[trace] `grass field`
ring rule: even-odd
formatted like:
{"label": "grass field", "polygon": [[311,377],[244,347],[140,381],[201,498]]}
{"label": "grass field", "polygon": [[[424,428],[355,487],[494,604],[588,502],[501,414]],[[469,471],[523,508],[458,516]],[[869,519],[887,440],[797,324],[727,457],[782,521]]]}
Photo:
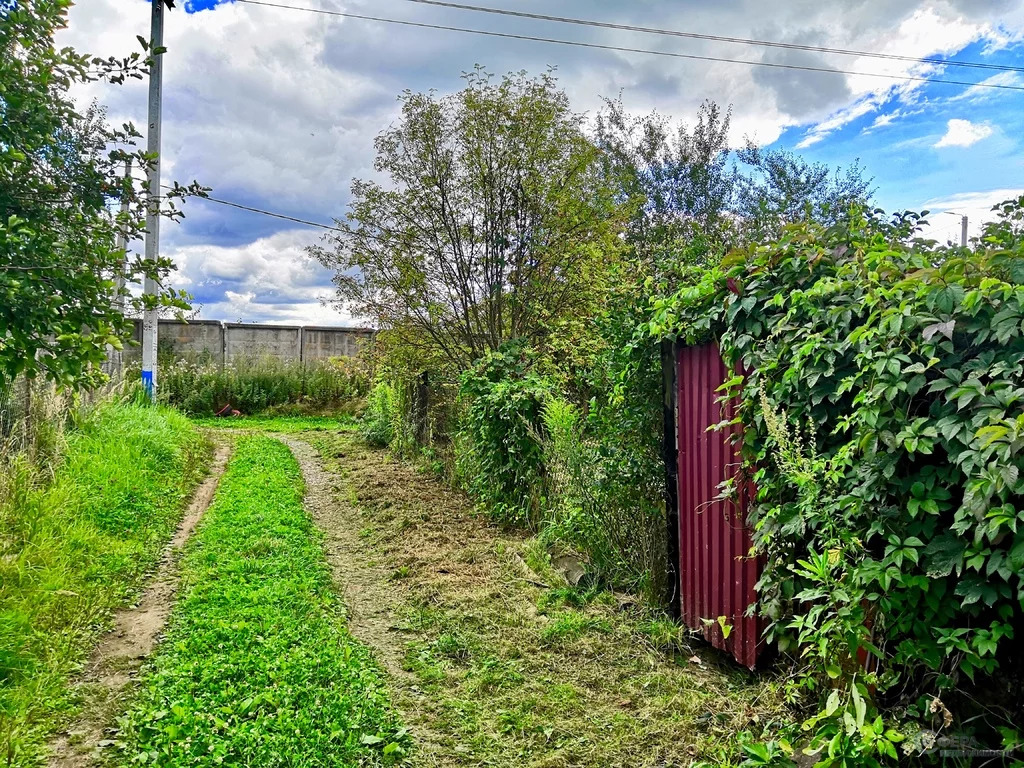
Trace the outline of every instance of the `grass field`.
{"label": "grass field", "polygon": [[145,673],[140,695],[134,707],[121,719],[121,762],[126,765],[153,764],[165,767],[229,765],[275,767],[349,766],[393,762],[406,752],[406,738],[389,704],[385,680],[365,649],[346,632],[344,612],[333,591],[318,531],[302,506],[303,485],[298,465],[286,446],[267,437],[242,436],[213,502],[182,563],[182,591],[171,618],[168,636]]}
{"label": "grass field", "polygon": [[231,417],[211,417],[193,418],[194,423],[200,426],[219,429],[246,430],[257,432],[274,432],[291,434],[314,431],[353,430],[357,428],[357,423],[352,416],[253,416]]}
{"label": "grass field", "polygon": [[0,499],[0,764],[15,766],[35,765],[44,751],[48,736],[75,713],[76,705],[68,685],[70,675],[80,667],[110,620],[112,612],[134,597],[177,525],[187,499],[208,464],[209,444],[184,416],[168,409],[107,403],[88,415],[69,435],[54,467],[33,470],[19,460],[0,468],[6,474]]}

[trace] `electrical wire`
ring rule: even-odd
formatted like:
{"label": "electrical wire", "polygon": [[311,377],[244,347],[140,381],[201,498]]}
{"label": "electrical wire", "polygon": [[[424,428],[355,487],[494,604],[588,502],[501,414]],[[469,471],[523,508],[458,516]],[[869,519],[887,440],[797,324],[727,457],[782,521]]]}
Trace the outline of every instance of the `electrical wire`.
{"label": "electrical wire", "polygon": [[419,28],[459,32],[491,37],[529,41],[619,52],[644,54],[692,60],[729,63],[770,68],[879,78],[907,82],[919,82],[1018,91],[1024,91],[1024,86],[993,83],[964,81],[908,75],[895,75],[883,73],[862,72],[824,67],[756,61],[618,46],[483,30],[445,25],[394,19],[353,13],[295,6],[261,0],[234,0],[239,3],[393,24]]}
{"label": "electrical wire", "polygon": [[[339,232],[345,234],[352,234],[346,230],[337,227],[278,213],[204,195],[196,195],[196,198],[243,210],[314,227]],[[166,188],[171,189],[166,185],[160,185]]]}
{"label": "electrical wire", "polygon": [[[326,224],[275,212],[205,195],[192,194],[187,196],[250,212],[326,230],[339,233],[353,238],[361,237],[380,242],[385,242],[382,238],[372,235],[363,231],[357,232]],[[163,189],[174,189],[170,186],[161,184]]]}
{"label": "electrical wire", "polygon": [[1024,67],[980,62],[962,61],[857,50],[734,37],[632,25],[519,11],[458,3],[445,0],[403,0],[409,2],[424,5],[576,25],[701,40],[814,52],[926,64],[1015,72],[1024,72]]}

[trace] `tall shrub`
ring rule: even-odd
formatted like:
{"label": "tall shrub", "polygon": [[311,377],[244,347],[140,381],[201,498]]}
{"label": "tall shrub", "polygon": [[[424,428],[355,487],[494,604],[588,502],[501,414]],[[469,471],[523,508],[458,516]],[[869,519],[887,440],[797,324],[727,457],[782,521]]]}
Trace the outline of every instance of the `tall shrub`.
{"label": "tall shrub", "polygon": [[542,445],[539,436],[542,403],[552,390],[552,383],[533,370],[531,356],[517,340],[484,357],[476,366],[463,373],[459,396],[464,405],[456,442],[456,471],[471,494],[502,522],[535,524],[538,520],[544,470]]}

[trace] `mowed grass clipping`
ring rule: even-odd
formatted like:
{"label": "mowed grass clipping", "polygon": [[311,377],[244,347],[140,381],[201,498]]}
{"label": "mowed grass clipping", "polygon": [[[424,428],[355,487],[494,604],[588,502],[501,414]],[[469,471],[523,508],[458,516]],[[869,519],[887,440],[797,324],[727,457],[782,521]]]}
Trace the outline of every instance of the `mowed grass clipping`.
{"label": "mowed grass clipping", "polygon": [[299,467],[288,449],[278,441],[256,436],[241,438],[216,496],[184,560],[182,595],[172,615],[168,636],[148,669],[137,704],[121,721],[121,761],[125,764],[155,764],[162,767],[232,765],[271,767],[350,766],[396,761],[404,754],[405,737],[390,706],[383,678],[367,651],[346,632],[343,611],[333,592],[319,534],[302,506],[303,486]]}
{"label": "mowed grass clipping", "polygon": [[135,594],[177,525],[189,496],[207,466],[210,446],[186,418],[172,410],[109,402],[84,415],[59,452],[52,477],[18,458],[0,469],[8,473],[0,487],[0,765],[33,766],[42,758],[48,736],[74,713],[76,705],[68,685],[69,676],[80,667],[108,624],[112,613]]}

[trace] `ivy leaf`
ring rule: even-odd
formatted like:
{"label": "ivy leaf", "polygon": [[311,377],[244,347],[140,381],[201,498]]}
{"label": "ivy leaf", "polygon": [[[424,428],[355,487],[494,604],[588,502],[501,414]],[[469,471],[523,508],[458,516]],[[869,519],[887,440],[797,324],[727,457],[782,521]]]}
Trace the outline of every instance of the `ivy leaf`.
{"label": "ivy leaf", "polygon": [[955,320],[950,320],[946,322],[933,324],[928,326],[922,331],[922,335],[925,341],[931,341],[934,336],[940,333],[948,339],[952,339],[955,326]]}
{"label": "ivy leaf", "polygon": [[924,556],[928,577],[939,578],[950,575],[956,567],[961,564],[966,545],[962,539],[951,533],[947,532],[933,539],[924,550]]}
{"label": "ivy leaf", "polygon": [[1010,552],[1008,556],[1008,564],[1012,571],[1018,572],[1024,569],[1024,535],[1018,534],[1017,540]]}
{"label": "ivy leaf", "polygon": [[998,596],[998,592],[989,584],[987,580],[979,576],[971,575],[962,579],[956,586],[955,594],[963,598],[962,603],[965,607],[981,601],[988,605],[992,605]]}

